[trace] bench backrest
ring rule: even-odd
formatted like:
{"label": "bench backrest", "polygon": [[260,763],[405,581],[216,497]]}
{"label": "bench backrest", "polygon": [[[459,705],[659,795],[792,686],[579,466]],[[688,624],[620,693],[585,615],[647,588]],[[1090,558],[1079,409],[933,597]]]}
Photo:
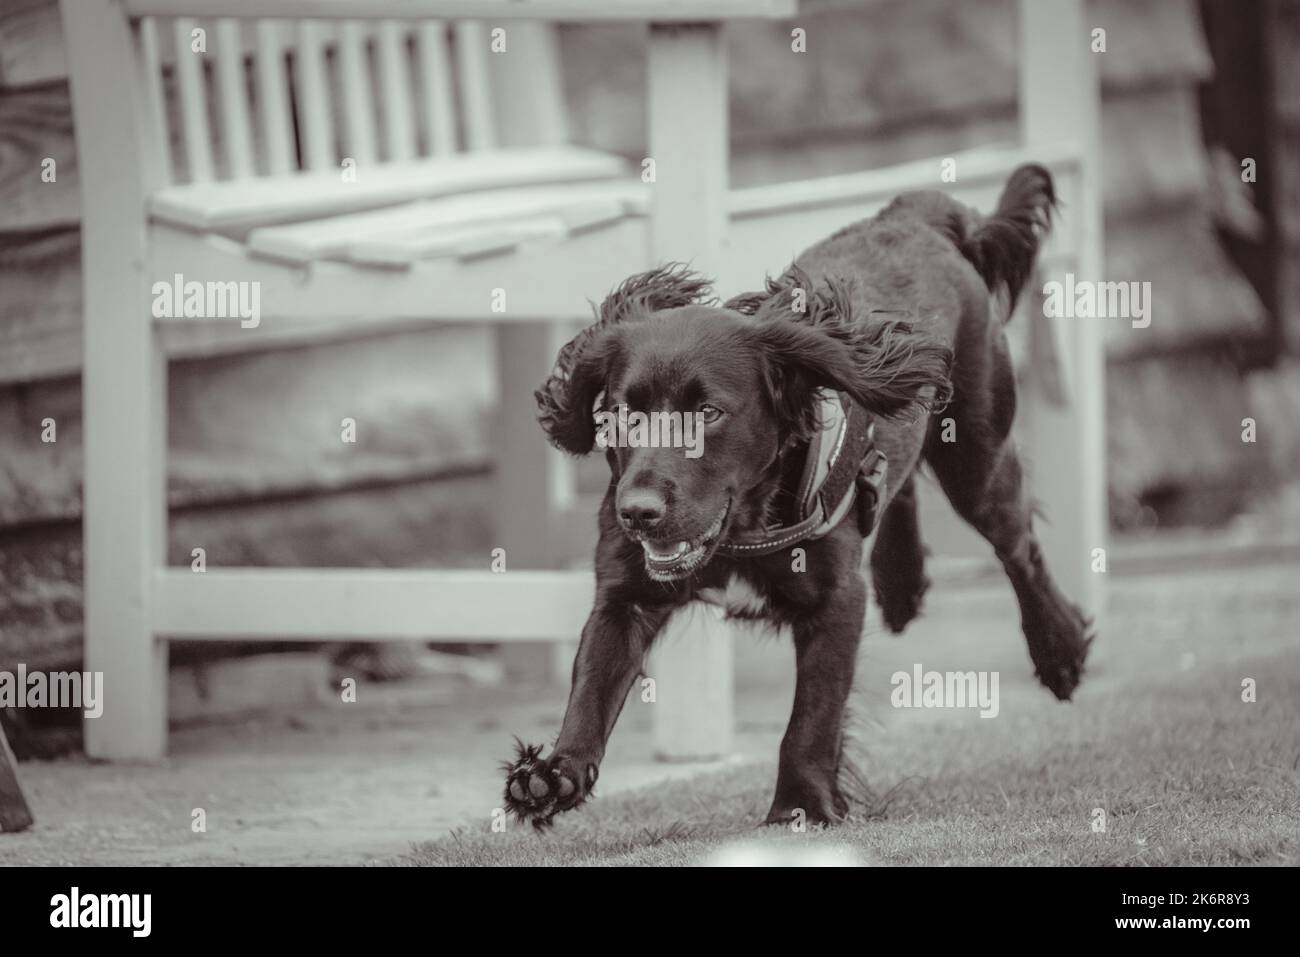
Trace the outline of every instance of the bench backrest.
{"label": "bench backrest", "polygon": [[[481,21],[323,20],[256,20],[144,17],[134,34],[147,100],[146,119],[166,182],[202,182],[338,168],[348,158],[361,166],[527,143],[538,146],[566,139],[563,102],[552,28],[538,23],[510,24],[508,56],[493,53],[493,26]],[[518,117],[527,117],[526,130],[510,129]],[[509,110],[511,123],[502,123],[501,109]]]}

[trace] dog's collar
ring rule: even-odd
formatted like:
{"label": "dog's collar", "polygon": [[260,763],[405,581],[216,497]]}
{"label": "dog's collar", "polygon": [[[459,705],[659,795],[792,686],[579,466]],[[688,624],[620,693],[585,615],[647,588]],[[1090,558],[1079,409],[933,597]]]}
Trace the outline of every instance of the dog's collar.
{"label": "dog's collar", "polygon": [[858,525],[864,537],[875,527],[885,482],[887,459],[874,445],[874,423],[868,413],[846,395],[822,389],[819,393],[821,427],[809,440],[797,493],[797,514],[792,524],[767,527],[761,530],[734,535],[718,545],[719,554],[735,557],[761,556],[823,537],[839,524],[856,502],[858,506]]}

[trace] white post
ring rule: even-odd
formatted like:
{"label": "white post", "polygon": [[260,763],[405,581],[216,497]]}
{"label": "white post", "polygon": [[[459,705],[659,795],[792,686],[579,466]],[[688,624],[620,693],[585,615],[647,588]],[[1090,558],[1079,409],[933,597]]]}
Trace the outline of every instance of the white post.
{"label": "white post", "polygon": [[[564,549],[570,539],[562,525],[573,494],[571,465],[561,454],[549,449],[537,420],[533,392],[551,372],[558,350],[577,330],[562,321],[530,323],[502,322],[495,328],[500,386],[499,439],[495,442],[501,547],[507,548],[508,568],[549,569],[568,565],[573,557]],[[555,26],[543,23],[516,22],[510,26],[510,55],[490,58],[492,69],[484,78],[491,89],[496,142],[503,147],[565,144],[568,138]],[[565,642],[512,642],[502,646],[501,655],[508,679],[568,684],[579,636]],[[576,520],[594,526],[593,516],[588,512]],[[575,296],[577,317],[585,318],[580,299]]]}
{"label": "white post", "polygon": [[734,721],[734,642],[735,626],[721,619],[721,609],[698,602],[691,602],[670,620],[652,653],[648,674],[655,680],[655,702],[652,707],[654,752],[657,758],[670,761],[699,760],[723,756],[731,750]]}
{"label": "white post", "polygon": [[[494,433],[497,522],[493,546],[505,549],[506,573],[501,576],[503,599],[507,602],[512,570],[549,569],[567,565],[573,556],[564,553],[562,543],[570,540],[557,526],[561,516],[568,516],[567,501],[572,495],[572,477],[570,464],[548,446],[537,420],[533,391],[550,372],[569,327],[557,322],[500,322],[495,331],[500,403]],[[503,645],[500,655],[509,681],[568,683],[578,640],[577,633],[570,642],[510,642]],[[593,522],[589,514],[577,520]],[[488,567],[488,556],[484,556],[483,568]]]}
{"label": "white post", "polygon": [[[1095,320],[1053,319],[1033,314],[1030,321],[1056,323],[1070,390],[1063,405],[1049,404],[1040,396],[1026,407],[1033,495],[1044,503],[1047,521],[1038,526],[1048,559],[1065,593],[1101,624],[1105,597],[1103,574],[1092,571],[1093,550],[1106,547],[1108,529],[1105,426],[1105,364],[1103,328]],[[1102,183],[1100,173],[1100,95],[1097,58],[1105,54],[1091,52],[1091,29],[1082,0],[1019,0],[1020,120],[1025,147],[1064,141],[1077,143],[1081,157],[1081,191],[1076,207],[1063,209],[1061,228],[1077,228],[1079,251],[1075,272],[1081,278],[1102,279]]]}
{"label": "white post", "polygon": [[146,195],[161,181],[160,152],[151,138],[142,56],[120,4],[105,0],[62,0],[62,14],[68,57],[82,188],[82,253],[85,308],[83,394],[84,482],[85,669],[104,673],[104,713],[85,724],[85,748],[90,757],[155,761],[163,756],[166,743],[166,645],[152,634],[151,603],[155,573],[164,563],[166,527],[166,359],[151,321],[145,210]]}
{"label": "white post", "polygon": [[[699,272],[712,276],[718,272],[727,221],[728,156],[727,71],[725,40],[721,23],[651,25],[648,59],[649,145],[655,173],[651,203],[651,258],[655,264],[676,260],[689,262]],[[732,684],[734,628],[715,619],[698,605],[673,616],[651,655],[648,674],[656,680],[654,735],[656,753],[665,759],[682,760],[721,756],[731,750],[734,722]]]}

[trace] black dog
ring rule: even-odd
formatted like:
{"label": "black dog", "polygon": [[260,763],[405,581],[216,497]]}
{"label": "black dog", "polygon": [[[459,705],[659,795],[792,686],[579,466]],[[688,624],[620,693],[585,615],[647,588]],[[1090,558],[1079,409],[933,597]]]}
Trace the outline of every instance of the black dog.
{"label": "black dog", "polygon": [[[1025,636],[1038,677],[1059,699],[1069,699],[1080,679],[1090,638],[1085,616],[1060,594],[1042,560],[1010,432],[1017,395],[1002,324],[1030,275],[1056,200],[1048,171],[1028,164],[1012,174],[994,214],[986,220],[938,191],[902,195],[874,219],[854,224],[813,247],[765,290],[711,305],[706,281],[677,266],[629,278],[601,304],[596,322],[561,350],[553,376],[537,392],[540,422],[555,446],[581,456],[597,445],[597,412],[696,412],[703,431],[702,455],[632,442],[606,448],[612,481],[599,513],[595,605],[582,633],[563,725],[551,754],[524,746],[507,768],[505,803],[514,814],[541,827],[589,797],[612,729],[652,643],[673,611],[694,598],[727,602],[743,593],[743,613],[791,626],[796,649],[797,685],[768,822],[788,821],[799,808],[812,823],[839,821],[849,809],[840,785],[842,728],[868,598],[860,568],[865,538],[875,535],[869,566],[887,627],[899,633],[917,613],[927,586],[912,483],[921,460],[927,461],[956,511],[992,544],[1018,596]],[[956,422],[956,442],[940,440],[939,409]]]}

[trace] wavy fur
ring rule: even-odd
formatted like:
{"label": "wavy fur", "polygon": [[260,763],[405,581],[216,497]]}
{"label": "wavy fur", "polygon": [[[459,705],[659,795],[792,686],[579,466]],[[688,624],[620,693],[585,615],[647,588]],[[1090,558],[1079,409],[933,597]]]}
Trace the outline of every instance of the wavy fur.
{"label": "wavy fur", "polygon": [[827,386],[845,392],[872,414],[889,419],[908,419],[946,404],[951,394],[949,375],[953,353],[945,344],[915,332],[905,320],[858,321],[852,314],[851,283],[842,279],[828,280],[818,287],[801,268],[792,265],[780,278],[767,280],[765,291],[745,293],[726,302],[725,307],[759,319],[758,339],[770,359],[768,391],[778,412],[794,434],[805,436],[818,427],[818,405],[810,400],[813,389]]}
{"label": "wavy fur", "polygon": [[552,373],[534,393],[538,409],[538,420],[553,445],[569,454],[580,456],[591,453],[595,440],[593,405],[603,386],[604,370],[610,357],[610,345],[604,333],[619,323],[665,309],[712,302],[711,282],[680,263],[670,263],[653,270],[631,276],[612,291],[597,308],[593,306],[596,321],[561,348]]}

